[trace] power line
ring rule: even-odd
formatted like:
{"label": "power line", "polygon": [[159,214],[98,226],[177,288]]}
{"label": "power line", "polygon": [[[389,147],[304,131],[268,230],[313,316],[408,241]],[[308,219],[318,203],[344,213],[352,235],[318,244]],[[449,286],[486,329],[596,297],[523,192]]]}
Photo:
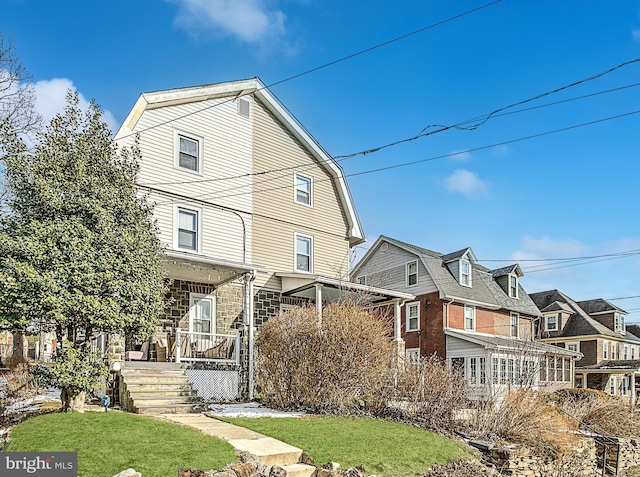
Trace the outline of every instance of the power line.
{"label": "power line", "polygon": [[[347,174],[343,174],[338,178],[344,178],[365,175],[433,161],[466,153],[489,149],[500,146],[512,144],[580,128],[630,116],[640,113],[640,109],[630,112],[561,128],[492,144],[432,157],[363,171]],[[254,191],[239,192],[234,194],[218,195],[219,192],[208,193],[191,196],[195,198],[220,199],[250,194],[256,194],[295,187],[294,183],[282,186],[267,188]],[[314,183],[333,181],[333,177],[324,179],[316,179]],[[160,202],[156,205],[161,205],[173,203],[173,200],[168,202]],[[256,184],[248,184],[242,187],[254,186]]]}
{"label": "power line", "polygon": [[262,87],[250,92],[239,94],[227,100],[207,106],[172,119],[164,121],[132,133],[119,137],[123,139],[139,134],[193,115],[198,114],[206,110],[226,104],[234,101],[238,98],[276,86],[318,71],[389,45],[450,22],[479,11],[501,2],[503,0],[495,0],[491,2],[469,10],[403,35],[394,38],[356,52],[343,57],[286,78]]}

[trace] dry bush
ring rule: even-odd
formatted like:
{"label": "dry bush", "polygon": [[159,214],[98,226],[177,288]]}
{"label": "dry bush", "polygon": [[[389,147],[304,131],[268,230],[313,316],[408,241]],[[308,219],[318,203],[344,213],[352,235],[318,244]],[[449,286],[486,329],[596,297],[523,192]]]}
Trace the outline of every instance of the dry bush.
{"label": "dry bush", "polygon": [[320,412],[353,410],[365,406],[380,407],[380,397],[388,371],[391,351],[389,333],[391,326],[388,320],[373,315],[362,308],[348,304],[334,304],[324,308],[320,324],[315,308],[295,308],[269,320],[263,328],[256,343],[257,355],[257,385],[265,404],[281,408],[302,408]]}
{"label": "dry bush", "polygon": [[468,424],[468,432],[479,438],[488,438],[497,437],[512,442],[523,444],[542,454],[560,456],[576,444],[578,438],[574,432],[578,427],[577,422],[559,411],[555,404],[539,392],[528,389],[511,390],[503,399],[490,399],[486,401],[476,403],[476,408],[472,419]]}
{"label": "dry bush", "polygon": [[40,389],[35,378],[30,372],[29,365],[25,363],[22,363],[17,365],[10,371],[4,374],[4,378],[7,380],[6,391],[5,390],[6,397],[9,401],[13,401],[34,396],[40,391]]}
{"label": "dry bush", "polygon": [[392,393],[388,398],[407,418],[414,420],[431,429],[447,433],[452,433],[456,429],[455,415],[456,411],[468,407],[467,400],[467,394],[468,388],[461,373],[455,370],[448,368],[444,362],[435,356],[421,360],[419,364],[412,364],[394,369]]}
{"label": "dry bush", "polygon": [[631,437],[636,438],[640,437],[640,424],[638,411],[631,406],[629,402],[620,398],[611,396],[601,391],[589,389],[568,389],[559,391],[550,396],[551,400],[557,404],[562,410],[576,419],[605,435],[619,437]]}

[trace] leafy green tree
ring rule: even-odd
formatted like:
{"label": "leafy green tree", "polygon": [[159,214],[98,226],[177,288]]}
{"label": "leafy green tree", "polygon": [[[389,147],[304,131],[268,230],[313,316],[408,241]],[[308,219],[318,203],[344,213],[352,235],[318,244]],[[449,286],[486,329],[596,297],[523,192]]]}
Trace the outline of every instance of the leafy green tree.
{"label": "leafy green tree", "polygon": [[29,152],[22,141],[14,135],[8,146],[5,158],[9,213],[0,219],[0,328],[22,331],[54,331],[59,342],[77,343],[85,351],[90,338],[100,332],[121,332],[134,337],[148,337],[163,311],[166,285],[161,259],[162,250],[150,207],[134,186],[141,157],[137,144],[129,149],[118,150],[111,140],[108,128],[101,120],[102,111],[93,101],[85,113],[79,109],[78,95],[70,92],[64,114],[56,116],[38,138],[33,152]]}

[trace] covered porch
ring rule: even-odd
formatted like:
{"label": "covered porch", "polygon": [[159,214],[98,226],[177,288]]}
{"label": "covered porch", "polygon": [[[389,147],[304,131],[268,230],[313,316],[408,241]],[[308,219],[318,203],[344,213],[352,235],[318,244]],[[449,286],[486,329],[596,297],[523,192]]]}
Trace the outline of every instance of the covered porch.
{"label": "covered porch", "polygon": [[583,388],[588,388],[600,390],[612,395],[628,399],[631,404],[636,404],[638,401],[638,395],[640,392],[640,360],[607,360],[591,366],[576,367],[576,387]]}

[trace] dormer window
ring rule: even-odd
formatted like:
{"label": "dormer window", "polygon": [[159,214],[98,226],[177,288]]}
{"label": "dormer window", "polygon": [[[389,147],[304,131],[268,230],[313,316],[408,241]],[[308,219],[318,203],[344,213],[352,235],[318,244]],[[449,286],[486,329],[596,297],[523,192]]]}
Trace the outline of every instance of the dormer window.
{"label": "dormer window", "polygon": [[558,329],[558,315],[553,314],[555,315],[549,315],[545,316],[545,330],[548,331],[557,331]]}
{"label": "dormer window", "polygon": [[416,285],[418,281],[418,270],[417,261],[413,261],[406,264],[406,285],[411,286]]}
{"label": "dormer window", "polygon": [[510,275],[509,278],[509,296],[513,298],[518,298],[518,277],[515,275]]}
{"label": "dormer window", "polygon": [[621,313],[615,313],[614,316],[614,331],[624,335],[626,332],[624,317]]}
{"label": "dormer window", "polygon": [[460,260],[460,278],[459,280],[461,285],[472,287],[471,278],[471,265],[469,261],[465,260]]}

